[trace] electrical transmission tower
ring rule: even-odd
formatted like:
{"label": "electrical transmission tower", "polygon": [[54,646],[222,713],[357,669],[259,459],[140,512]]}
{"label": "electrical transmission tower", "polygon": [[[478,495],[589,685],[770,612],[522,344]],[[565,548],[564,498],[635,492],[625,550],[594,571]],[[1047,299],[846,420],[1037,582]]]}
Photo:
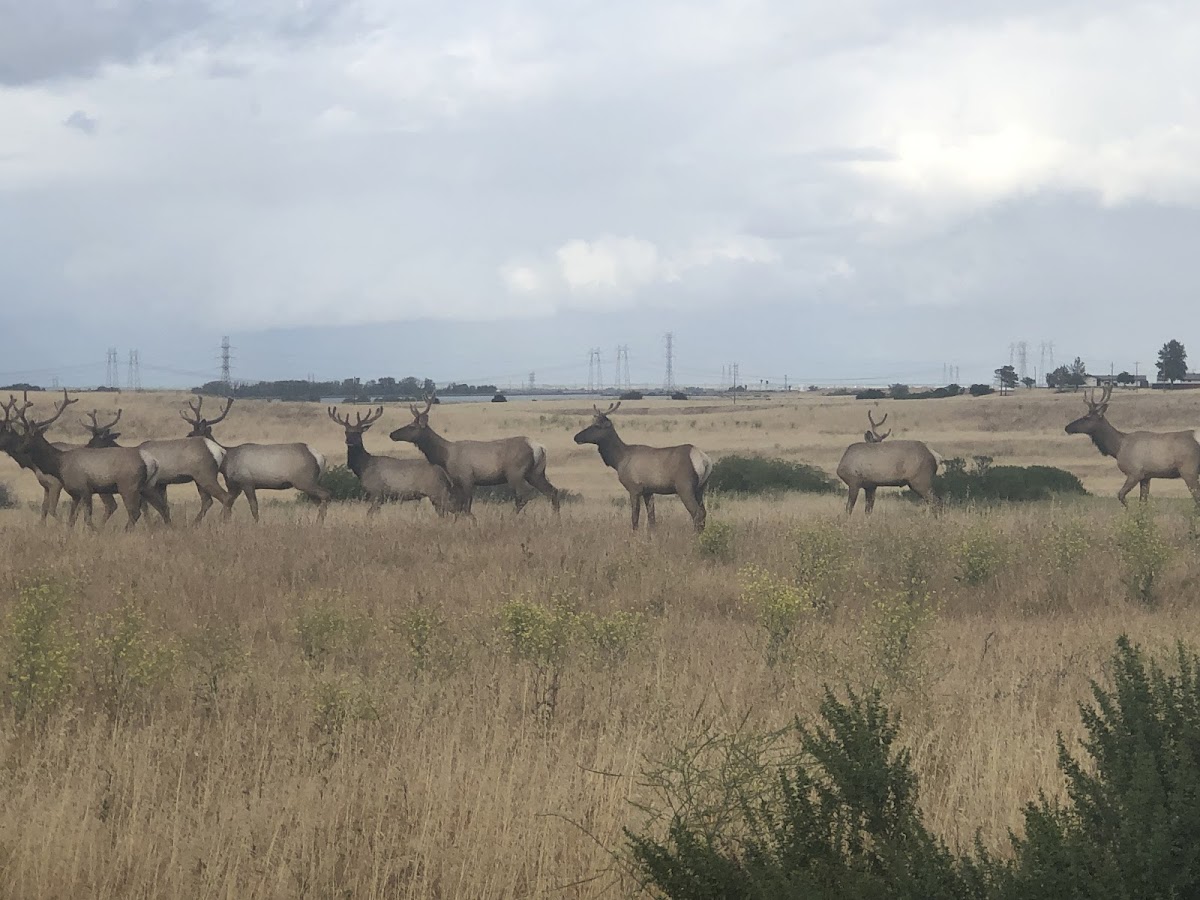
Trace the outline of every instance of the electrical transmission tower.
{"label": "electrical transmission tower", "polygon": [[119,362],[116,348],[109,348],[107,352],[107,361],[106,386],[114,388],[119,388]]}
{"label": "electrical transmission tower", "polygon": [[614,381],[615,387],[619,390],[623,388],[627,390],[631,388],[631,383],[629,365],[629,349],[627,345],[619,345],[616,349],[616,365],[614,375]]}
{"label": "electrical transmission tower", "polygon": [[665,359],[666,363],[664,388],[668,390],[674,390],[675,386],[674,373],[674,336],[672,332],[668,332],[665,336]]}
{"label": "electrical transmission tower", "polygon": [[224,336],[221,345],[221,380],[227,389],[232,389],[232,356],[229,336]]}
{"label": "electrical transmission tower", "polygon": [[1026,341],[1020,341],[1017,345],[1017,367],[1019,376],[1023,381],[1028,375],[1028,346]]}
{"label": "electrical transmission tower", "polygon": [[589,363],[588,392],[594,392],[603,389],[603,381],[601,367],[601,352],[599,348],[591,348],[589,351]]}
{"label": "electrical transmission tower", "polygon": [[140,364],[139,351],[135,349],[129,351],[129,356],[127,374],[127,390],[132,391],[141,391]]}
{"label": "electrical transmission tower", "polygon": [[528,387],[530,392],[533,392],[535,389],[535,371],[530,371],[528,379]]}

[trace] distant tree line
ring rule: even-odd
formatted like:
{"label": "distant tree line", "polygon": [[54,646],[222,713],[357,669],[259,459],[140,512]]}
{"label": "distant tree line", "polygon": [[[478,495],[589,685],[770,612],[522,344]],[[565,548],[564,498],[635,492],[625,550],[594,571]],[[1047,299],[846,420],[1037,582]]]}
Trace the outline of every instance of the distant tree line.
{"label": "distant tree line", "polygon": [[230,386],[222,381],[210,381],[192,390],[203,395],[230,396],[240,399],[276,399],[292,401],[317,401],[323,398],[344,398],[345,402],[396,402],[421,399],[433,393],[452,396],[479,395],[494,395],[497,391],[496,385],[475,385],[452,383],[443,388],[438,388],[433,380],[410,376],[405,378],[383,377],[364,382],[357,377],[336,381],[279,380],[275,381],[238,382]]}

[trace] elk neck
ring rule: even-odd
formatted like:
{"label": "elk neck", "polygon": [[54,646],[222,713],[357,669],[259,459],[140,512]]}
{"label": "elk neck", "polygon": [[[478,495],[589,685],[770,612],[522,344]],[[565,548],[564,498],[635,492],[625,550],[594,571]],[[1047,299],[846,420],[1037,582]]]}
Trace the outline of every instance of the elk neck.
{"label": "elk neck", "polygon": [[448,460],[451,443],[439,435],[429,426],[421,429],[413,443],[426,457],[428,461],[445,468]]}
{"label": "elk neck", "polygon": [[32,467],[45,474],[61,480],[61,464],[63,452],[49,443],[43,434],[38,434],[31,439],[22,443],[21,452],[32,463]]}
{"label": "elk neck", "polygon": [[601,457],[604,463],[610,468],[617,469],[628,453],[628,445],[620,438],[614,428],[605,436],[596,442]]}
{"label": "elk neck", "polygon": [[366,450],[360,437],[358,441],[347,444],[347,466],[356,476],[361,478],[364,469],[371,458],[371,454]]}
{"label": "elk neck", "polygon": [[1089,435],[1092,441],[1101,454],[1114,458],[1118,456],[1125,434],[1111,425],[1106,419],[1102,419],[1097,428]]}

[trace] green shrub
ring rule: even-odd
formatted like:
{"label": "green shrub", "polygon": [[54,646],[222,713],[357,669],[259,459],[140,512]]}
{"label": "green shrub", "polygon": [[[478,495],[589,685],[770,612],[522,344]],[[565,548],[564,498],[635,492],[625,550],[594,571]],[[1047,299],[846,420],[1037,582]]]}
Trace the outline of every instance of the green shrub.
{"label": "green shrub", "polygon": [[369,689],[360,683],[339,678],[318,681],[313,690],[314,727],[320,732],[328,736],[339,735],[348,723],[354,721],[376,721],[379,717],[379,712],[374,698]]}
{"label": "green shrub", "polygon": [[150,692],[167,681],[175,670],[179,652],[175,643],[168,640],[158,640],[148,633],[145,614],[133,604],[126,604],[117,613],[98,617],[91,666],[92,681],[97,695],[112,717],[147,699]]}
{"label": "green shrub", "polygon": [[[474,502],[493,504],[511,505],[515,503],[515,494],[513,489],[508,483],[499,485],[476,487],[473,496]],[[582,494],[566,489],[559,488],[559,497],[561,505],[581,503],[583,499]],[[535,489],[529,488],[524,494],[530,500],[542,497]]]}
{"label": "green shrub", "polygon": [[582,615],[578,620],[580,630],[588,646],[589,654],[604,667],[615,667],[626,661],[633,649],[646,638],[645,618],[639,613],[619,611],[606,616]]}
{"label": "green shrub", "polygon": [[1177,674],[1167,674],[1122,637],[1110,664],[1112,687],[1092,686],[1095,705],[1081,704],[1083,758],[1076,757],[1059,734],[1057,762],[1066,779],[1067,802],[1039,798],[1025,807],[1023,836],[1012,836],[1012,858],[994,859],[982,849],[951,851],[923,824],[910,754],[897,746],[898,723],[875,692],[839,700],[826,689],[818,727],[795,726],[800,753],[783,746],[785,732],[719,734],[709,728],[642,774],[657,796],[645,834],[625,830],[637,875],[661,896],[678,900],[819,898],[925,900],[1165,900],[1200,896],[1200,709],[1200,656],[1177,646]]}
{"label": "green shrub", "polygon": [[1001,541],[986,523],[979,523],[968,529],[958,547],[958,580],[972,586],[980,585],[992,579],[1002,569],[1006,556],[1004,546]]}
{"label": "green shrub", "polygon": [[841,591],[845,574],[849,567],[849,552],[844,531],[832,522],[826,521],[809,522],[797,528],[790,534],[796,567],[796,580],[805,590],[814,607],[824,612],[832,610],[835,595]]}
{"label": "green shrub", "polygon": [[742,586],[740,604],[767,633],[766,662],[771,667],[791,657],[793,636],[802,623],[809,619],[816,608],[808,588],[777,576],[756,566],[747,566],[739,572]]}
{"label": "green shrub", "polygon": [[518,599],[510,600],[500,609],[499,628],[508,646],[509,655],[529,666],[533,681],[534,712],[546,721],[552,718],[556,710],[562,675],[572,648],[580,632],[581,622],[567,598],[561,595],[553,597],[549,606]]}
{"label": "green shrub", "polygon": [[697,545],[701,556],[707,559],[729,562],[734,558],[734,541],[735,535],[733,526],[727,522],[718,522],[708,521],[704,531],[697,536]]}
{"label": "green shrub", "polygon": [[189,635],[184,642],[189,660],[199,679],[196,688],[196,698],[206,712],[215,712],[222,689],[230,676],[238,670],[244,662],[246,656],[236,625],[216,622],[206,622]]}
{"label": "green shrub", "polygon": [[298,617],[296,631],[303,657],[313,664],[322,664],[336,653],[357,648],[365,642],[370,630],[370,625],[364,618],[345,615],[332,601],[326,600],[301,611]]}
{"label": "green shrub", "polygon": [[413,608],[404,612],[392,626],[393,632],[400,636],[406,646],[407,654],[412,663],[414,672],[419,673],[426,672],[438,666],[448,668],[453,664],[454,648],[446,620],[438,611],[422,608]]}
{"label": "green shrub", "polygon": [[1148,503],[1137,503],[1127,511],[1117,529],[1116,542],[1125,571],[1125,580],[1132,598],[1144,603],[1153,602],[1155,583],[1170,557],[1170,547],[1162,536]]}
{"label": "green shrub", "polygon": [[[993,466],[990,457],[976,457],[974,470],[968,471],[965,462],[959,458],[946,459],[934,481],[934,491],[946,502],[1025,502],[1046,500],[1065,495],[1087,495],[1078,477],[1064,470],[1046,466]],[[914,499],[919,499],[915,494],[907,493]]]}
{"label": "green shrub", "polygon": [[774,494],[788,492],[829,493],[839,491],[837,485],[827,474],[817,467],[775,458],[752,456],[728,455],[716,461],[707,486],[712,492],[748,495]]}
{"label": "green shrub", "polygon": [[[360,501],[366,499],[366,493],[357,475],[345,465],[336,465],[326,469],[319,479],[320,485],[330,491],[334,502],[343,502]],[[316,502],[303,493],[300,498],[312,502]]]}
{"label": "green shrub", "polygon": [[923,671],[925,641],[936,614],[933,596],[929,593],[919,594],[910,588],[896,593],[884,593],[872,600],[863,628],[863,638],[868,650],[868,656],[883,680],[892,687],[917,682]]}
{"label": "green shrub", "polygon": [[78,647],[76,635],[63,618],[71,598],[65,585],[49,581],[35,581],[20,585],[7,628],[7,637],[9,662],[7,671],[8,697],[17,719],[46,715],[59,706],[71,692]]}
{"label": "green shrub", "polygon": [[0,509],[15,509],[18,505],[16,494],[8,484],[4,482],[0,482]]}
{"label": "green shrub", "polygon": [[975,397],[983,396],[995,393],[994,388],[985,384],[978,383],[970,385],[968,389],[970,396]]}

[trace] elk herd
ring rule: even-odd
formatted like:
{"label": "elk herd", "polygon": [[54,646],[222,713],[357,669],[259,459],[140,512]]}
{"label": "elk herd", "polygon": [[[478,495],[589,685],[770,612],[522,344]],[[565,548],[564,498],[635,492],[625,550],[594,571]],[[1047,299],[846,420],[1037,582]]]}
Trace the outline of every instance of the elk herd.
{"label": "elk herd", "polygon": [[[91,437],[86,444],[50,442],[45,434],[77,400],[64,393],[47,418],[35,418],[28,396],[0,401],[0,449],[35,476],[44,490],[41,518],[56,517],[62,491],[70,497],[69,522],[73,526],[81,510],[90,526],[94,496],[104,505],[103,524],[115,513],[119,496],[128,514],[127,531],[139,521],[146,503],[169,525],[168,485],[195,484],[201,504],[194,522],[201,522],[216,499],[227,520],[238,497],[244,494],[255,522],[259,520],[258,490],[297,489],[318,503],[318,522],[324,519],[332,493],[320,483],[327,461],[313,446],[303,442],[224,445],[214,437],[213,427],[224,421],[234,402],[230,397],[216,418],[205,418],[201,397],[179,413],[189,428],[187,436],[145,441],[132,448],[118,445],[121,411],[103,425],[96,410],[80,422]],[[369,453],[363,436],[383,416],[383,406],[341,417],[336,406],[327,410],[329,418],[344,430],[348,468],[356,475],[369,502],[368,517],[377,513],[384,502],[429,500],[437,513],[470,516],[477,487],[509,485],[519,513],[534,492],[544,495],[558,513],[561,493],[546,477],[547,448],[523,435],[487,441],[445,439],[430,426],[431,396],[422,407],[411,405],[412,421],[390,432],[391,441],[412,443],[424,458],[405,459]],[[629,496],[632,529],[637,530],[643,505],[650,527],[655,527],[655,495],[677,495],[700,532],[706,524],[705,489],[714,467],[710,457],[692,444],[658,447],[625,443],[610,418],[620,407],[620,400],[602,411],[595,406],[593,421],[574,436],[575,444],[595,444],[603,463],[614,470]],[[1097,400],[1094,392],[1084,395],[1088,413],[1065,426],[1067,434],[1087,434],[1102,455],[1113,457],[1126,480],[1117,495],[1122,505],[1136,484],[1144,501],[1152,479],[1182,479],[1200,507],[1200,429],[1165,433],[1119,431],[1105,419],[1113,388],[1108,385]],[[868,411],[869,431],[845,450],[836,472],[847,487],[846,513],[852,513],[861,490],[865,495],[865,513],[872,512],[878,487],[907,487],[936,509],[941,506],[933,482],[943,458],[919,440],[887,440],[892,431],[879,433],[888,415],[877,422]]]}

